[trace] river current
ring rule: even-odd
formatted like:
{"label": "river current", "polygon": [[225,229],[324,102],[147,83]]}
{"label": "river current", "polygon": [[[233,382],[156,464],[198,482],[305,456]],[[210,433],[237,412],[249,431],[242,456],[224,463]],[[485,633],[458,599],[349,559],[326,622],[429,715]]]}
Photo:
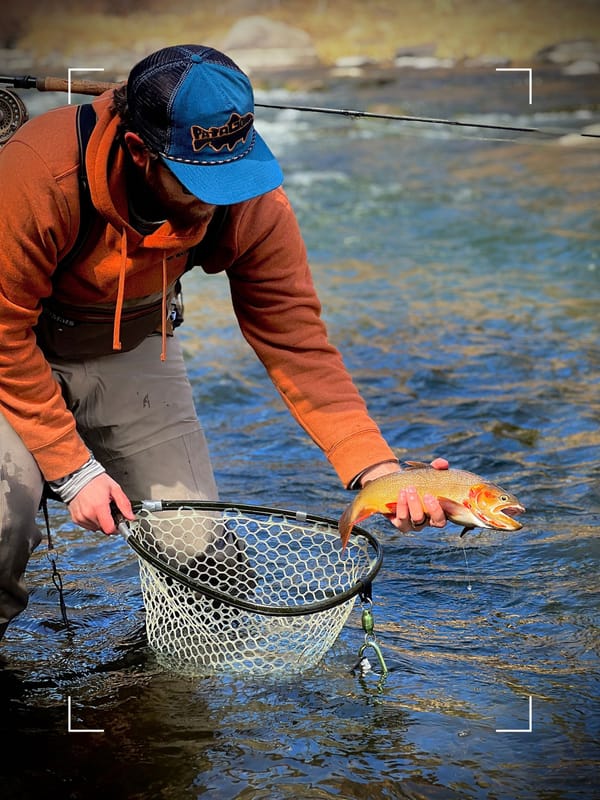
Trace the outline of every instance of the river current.
{"label": "river current", "polygon": [[[0,649],[2,796],[16,800],[38,797],[84,798],[260,800],[362,798],[589,800],[596,797],[600,753],[598,573],[600,510],[599,457],[600,145],[561,145],[558,136],[260,109],[257,126],[282,162],[287,190],[303,230],[331,339],[339,347],[372,413],[401,459],[427,460],[444,455],[453,466],[477,472],[512,491],[527,507],[520,532],[476,531],[460,539],[456,525],[404,536],[379,517],[365,523],[383,544],[384,564],[372,587],[375,633],[390,672],[382,679],[377,664],[362,678],[351,670],[363,639],[359,604],[323,662],[298,677],[182,676],[160,667],[144,639],[144,611],[135,556],[122,540],[76,530],[59,504],[51,507],[53,536],[73,633],[64,631],[44,545],[37,550],[28,569],[30,607],[10,628]],[[209,440],[221,496],[227,500],[293,508],[337,518],[349,499],[322,455],[293,422],[235,325],[225,278],[195,271],[185,281],[186,323],[181,332],[199,413]],[[258,101],[363,109],[573,132],[598,119],[599,82],[547,74],[534,79],[531,107],[522,77],[442,70],[400,73],[385,82],[338,81],[322,92],[257,92]]]}

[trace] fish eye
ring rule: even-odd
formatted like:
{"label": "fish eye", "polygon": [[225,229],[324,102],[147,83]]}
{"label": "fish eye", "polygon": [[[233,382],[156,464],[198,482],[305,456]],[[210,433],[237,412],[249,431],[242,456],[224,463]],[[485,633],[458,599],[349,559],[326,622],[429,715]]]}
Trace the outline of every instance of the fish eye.
{"label": "fish eye", "polygon": [[503,495],[499,498],[501,502],[507,502],[509,501],[509,497],[507,495]]}

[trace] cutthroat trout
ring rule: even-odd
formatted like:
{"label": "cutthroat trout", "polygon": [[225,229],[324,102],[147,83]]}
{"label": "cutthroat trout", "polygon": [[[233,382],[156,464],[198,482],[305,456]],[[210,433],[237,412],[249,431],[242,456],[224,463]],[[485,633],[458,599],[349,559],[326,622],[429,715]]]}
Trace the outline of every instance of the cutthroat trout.
{"label": "cutthroat trout", "polygon": [[461,535],[474,527],[508,530],[519,530],[523,525],[508,515],[524,512],[524,508],[516,497],[474,473],[453,469],[439,470],[420,462],[408,462],[408,466],[399,472],[382,476],[366,484],[340,518],[338,526],[344,548],[355,524],[376,513],[388,516],[395,514],[399,492],[411,486],[415,487],[420,497],[428,493],[438,498],[448,520],[464,526]]}

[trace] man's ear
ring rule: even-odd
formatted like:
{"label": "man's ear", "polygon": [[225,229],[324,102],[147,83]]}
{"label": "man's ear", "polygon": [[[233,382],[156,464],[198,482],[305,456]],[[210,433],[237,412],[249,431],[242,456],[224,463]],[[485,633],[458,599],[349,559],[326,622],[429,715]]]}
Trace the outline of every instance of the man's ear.
{"label": "man's ear", "polygon": [[139,135],[128,130],[124,135],[124,140],[133,162],[138,168],[145,169],[148,162],[151,158],[150,152],[145,144]]}

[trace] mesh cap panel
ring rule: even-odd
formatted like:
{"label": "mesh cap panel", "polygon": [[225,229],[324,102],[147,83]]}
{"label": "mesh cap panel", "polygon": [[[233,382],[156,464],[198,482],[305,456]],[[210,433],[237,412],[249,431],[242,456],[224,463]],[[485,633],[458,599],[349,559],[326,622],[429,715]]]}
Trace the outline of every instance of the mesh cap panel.
{"label": "mesh cap panel", "polygon": [[191,68],[190,55],[200,56],[205,62],[217,64],[242,73],[238,66],[226,55],[212,48],[198,45],[179,45],[160,50],[147,56],[132,69],[127,84],[127,95],[130,117],[135,128],[150,149],[163,152],[168,149],[171,123],[172,103],[178,89]]}

